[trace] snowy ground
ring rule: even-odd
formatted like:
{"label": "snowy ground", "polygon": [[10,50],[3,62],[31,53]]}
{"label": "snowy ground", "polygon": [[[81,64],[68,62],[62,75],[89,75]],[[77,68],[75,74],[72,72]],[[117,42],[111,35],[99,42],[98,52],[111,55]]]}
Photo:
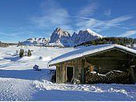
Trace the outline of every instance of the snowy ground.
{"label": "snowy ground", "polygon": [[[66,52],[73,50],[73,48],[50,48],[30,47],[22,47],[25,49],[29,49],[33,50],[33,52],[31,57],[24,57],[20,59],[16,54],[16,50],[20,49],[18,48],[20,47],[13,46],[12,47],[4,48],[0,48],[0,100],[8,100],[6,101],[13,100],[97,100],[120,100],[118,101],[125,100],[136,100],[136,85],[108,84],[79,85],[63,84],[54,84],[50,82],[51,75],[50,70],[55,68],[53,67],[49,69],[47,64],[49,60],[50,60],[55,57]],[[32,67],[36,64],[38,64],[42,70],[43,71],[33,71]]]}

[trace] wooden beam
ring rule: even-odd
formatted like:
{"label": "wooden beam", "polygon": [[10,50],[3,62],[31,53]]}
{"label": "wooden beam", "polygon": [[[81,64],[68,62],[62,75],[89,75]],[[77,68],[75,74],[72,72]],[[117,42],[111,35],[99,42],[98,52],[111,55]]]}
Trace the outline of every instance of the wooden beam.
{"label": "wooden beam", "polygon": [[85,69],[84,70],[85,63],[85,59],[82,59],[82,63],[81,76],[81,83],[84,84],[85,82],[85,71],[84,73]]}
{"label": "wooden beam", "polygon": [[131,81],[132,83],[136,83],[136,80],[134,70],[131,66],[129,69],[129,70]]}
{"label": "wooden beam", "polygon": [[92,60],[108,60],[106,61],[111,60],[117,60],[128,61],[128,59],[120,57],[121,58],[117,57],[91,57],[87,59]]}
{"label": "wooden beam", "polygon": [[56,83],[60,83],[60,67],[58,66],[56,66]]}

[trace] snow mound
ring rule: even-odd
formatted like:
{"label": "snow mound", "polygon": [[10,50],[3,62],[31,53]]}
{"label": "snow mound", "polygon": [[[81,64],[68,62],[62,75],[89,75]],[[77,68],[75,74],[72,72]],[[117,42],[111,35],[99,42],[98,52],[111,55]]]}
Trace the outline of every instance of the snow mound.
{"label": "snow mound", "polygon": [[[88,95],[90,98],[92,95],[92,98],[94,94],[97,96],[93,97],[96,99],[93,100],[97,100],[97,99],[102,100],[125,100],[122,98],[125,98],[127,100],[132,100],[136,98],[136,96],[135,98],[136,93],[131,93],[129,92],[131,87],[131,85],[111,84],[102,84],[86,85],[82,85],[78,84],[80,85],[66,84],[54,84],[48,81],[38,82],[40,81],[34,81],[35,87],[41,90],[54,90],[69,91],[73,91],[74,94],[75,91],[80,93],[85,92],[89,92]],[[107,96],[110,93],[111,94],[111,98]],[[134,86],[133,86],[131,90],[133,90]],[[77,96],[73,94],[71,94],[74,96]],[[98,98],[97,98],[98,96],[100,97]],[[101,99],[98,99],[100,98],[101,96]],[[116,99],[113,98],[116,97]],[[88,98],[87,96],[86,98]],[[107,97],[107,99],[105,98]]]}
{"label": "snow mound", "polygon": [[34,83],[36,86],[38,88],[42,90],[45,90],[43,89],[48,90],[58,90],[69,91],[73,90],[74,91],[83,91],[96,92],[100,92],[100,93],[104,91],[100,88],[92,85],[93,86],[89,85],[79,85],[65,84],[54,84],[48,81],[38,82],[40,81],[34,81]]}
{"label": "snow mound", "polygon": [[46,56],[48,57],[41,57],[42,61],[48,61],[52,59],[50,56]]}
{"label": "snow mound", "polygon": [[32,60],[33,60],[37,58],[37,56],[25,56],[21,58],[20,61],[24,61],[29,60],[27,61]]}

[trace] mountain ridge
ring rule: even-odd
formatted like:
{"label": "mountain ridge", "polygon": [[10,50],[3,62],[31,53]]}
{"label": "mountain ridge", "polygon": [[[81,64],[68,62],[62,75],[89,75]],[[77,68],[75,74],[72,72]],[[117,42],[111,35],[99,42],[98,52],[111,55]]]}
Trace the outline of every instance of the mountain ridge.
{"label": "mountain ridge", "polygon": [[72,35],[68,32],[63,30],[64,29],[58,28],[56,28],[51,35],[50,38],[30,38],[22,42],[21,43],[21,44],[26,45],[35,45],[48,46],[57,47],[55,46],[62,47],[72,47],[76,45],[78,45],[85,42],[101,38],[103,38],[103,36],[89,29],[84,30],[80,30],[77,34],[75,31]]}

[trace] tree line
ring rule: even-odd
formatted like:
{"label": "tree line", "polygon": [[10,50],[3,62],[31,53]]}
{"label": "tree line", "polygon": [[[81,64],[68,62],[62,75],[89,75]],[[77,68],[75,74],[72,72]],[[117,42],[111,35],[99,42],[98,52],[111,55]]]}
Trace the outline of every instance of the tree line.
{"label": "tree line", "polygon": [[88,46],[93,45],[106,44],[117,44],[125,46],[129,46],[128,45],[132,47],[134,47],[132,46],[136,43],[136,39],[124,37],[105,37],[103,38],[102,38],[90,41],[86,42],[80,44],[75,46],[75,47],[80,46]]}

